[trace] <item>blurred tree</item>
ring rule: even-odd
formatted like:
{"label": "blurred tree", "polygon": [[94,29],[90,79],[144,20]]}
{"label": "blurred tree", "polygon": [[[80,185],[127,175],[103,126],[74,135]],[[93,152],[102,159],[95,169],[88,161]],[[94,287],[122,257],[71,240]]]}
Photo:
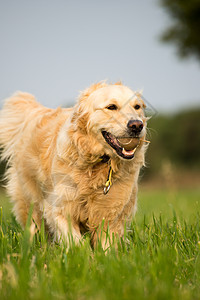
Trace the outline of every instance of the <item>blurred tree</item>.
{"label": "blurred tree", "polygon": [[149,129],[150,129],[148,138],[152,141],[147,152],[146,160],[148,169],[145,172],[147,176],[149,175],[158,173],[161,168],[163,161],[169,161],[173,163],[176,167],[182,167],[189,170],[200,170],[200,121],[200,109],[197,108],[193,110],[187,111],[183,111],[175,115],[169,116],[158,116],[149,121]]}
{"label": "blurred tree", "polygon": [[166,8],[171,16],[174,20],[173,24],[161,35],[161,40],[165,42],[172,42],[176,44],[178,48],[178,52],[181,57],[185,57],[191,55],[196,57],[200,60],[200,0],[160,0],[162,5]]}

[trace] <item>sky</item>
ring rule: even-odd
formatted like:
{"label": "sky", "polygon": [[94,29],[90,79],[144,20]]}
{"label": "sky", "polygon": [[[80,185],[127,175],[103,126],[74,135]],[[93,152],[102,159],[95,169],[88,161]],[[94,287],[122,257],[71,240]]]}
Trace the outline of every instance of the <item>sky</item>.
{"label": "sky", "polygon": [[93,83],[103,80],[113,83],[120,80],[134,90],[143,90],[144,97],[158,112],[163,113],[176,111],[193,107],[200,106],[200,62],[194,59],[180,60],[176,54],[176,47],[161,43],[158,36],[171,24],[171,20],[165,10],[159,4],[159,0],[70,0],[37,0],[33,1],[29,0],[0,0],[0,99],[5,99],[17,90],[25,91],[34,94],[39,102],[48,107],[66,106],[74,104],[80,92]]}

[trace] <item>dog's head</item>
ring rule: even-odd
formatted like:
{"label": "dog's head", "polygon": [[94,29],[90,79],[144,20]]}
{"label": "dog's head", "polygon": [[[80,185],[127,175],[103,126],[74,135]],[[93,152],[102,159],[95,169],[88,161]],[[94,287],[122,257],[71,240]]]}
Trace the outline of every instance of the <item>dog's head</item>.
{"label": "dog's head", "polygon": [[132,90],[120,83],[109,85],[105,83],[100,83],[91,86],[90,88],[81,93],[79,100],[72,118],[72,123],[76,124],[76,129],[79,134],[79,138],[82,137],[82,142],[85,137],[85,148],[91,151],[107,154],[111,157],[118,157],[124,159],[133,159],[135,150],[140,143],[140,139],[144,137],[146,133],[146,118],[144,112],[145,105],[141,97],[141,94],[133,92]]}

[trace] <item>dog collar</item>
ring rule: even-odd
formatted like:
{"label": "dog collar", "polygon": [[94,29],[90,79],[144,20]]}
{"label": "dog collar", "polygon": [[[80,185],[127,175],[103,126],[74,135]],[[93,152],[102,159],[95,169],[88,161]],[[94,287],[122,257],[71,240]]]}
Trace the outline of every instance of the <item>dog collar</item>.
{"label": "dog collar", "polygon": [[106,163],[110,160],[110,157],[106,154],[105,154],[99,158],[99,162]]}

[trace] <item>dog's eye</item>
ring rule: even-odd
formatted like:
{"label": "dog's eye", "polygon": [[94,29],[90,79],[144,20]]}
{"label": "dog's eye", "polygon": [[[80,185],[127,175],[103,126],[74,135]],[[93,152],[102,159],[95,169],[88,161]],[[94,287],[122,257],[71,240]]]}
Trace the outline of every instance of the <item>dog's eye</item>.
{"label": "dog's eye", "polygon": [[113,104],[111,104],[106,107],[106,108],[110,110],[117,110],[118,109],[117,105]]}
{"label": "dog's eye", "polygon": [[134,106],[135,110],[139,110],[141,107],[141,106],[137,104]]}

